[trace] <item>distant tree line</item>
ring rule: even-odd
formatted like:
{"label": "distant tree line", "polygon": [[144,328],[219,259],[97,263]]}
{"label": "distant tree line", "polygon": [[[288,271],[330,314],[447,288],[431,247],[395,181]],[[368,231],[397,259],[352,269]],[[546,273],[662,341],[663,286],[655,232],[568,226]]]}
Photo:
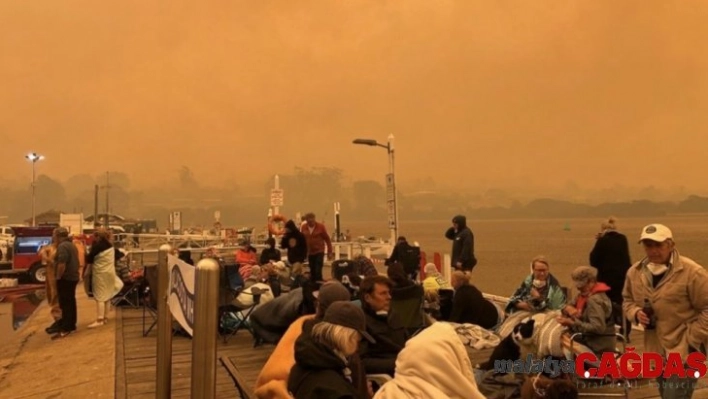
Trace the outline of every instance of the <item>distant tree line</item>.
{"label": "distant tree line", "polygon": [[[94,212],[94,186],[99,185],[98,212],[105,213],[106,193],[109,194],[109,212],[131,218],[156,219],[161,228],[167,227],[170,212],[181,211],[184,226],[212,227],[216,210],[221,214],[221,223],[226,226],[241,227],[265,224],[269,207],[270,190],[274,187],[272,177],[259,186],[245,187],[234,181],[219,187],[205,187],[186,165],[178,169],[173,177],[147,189],[133,188],[129,175],[113,171],[96,175],[83,174],[74,176],[62,182],[43,174],[37,177],[37,213],[52,209],[69,213],[81,212],[88,216]],[[693,195],[677,201],[642,199],[627,201],[608,201],[597,205],[564,199],[543,198],[531,199],[523,202],[502,189],[488,189],[483,194],[435,189],[432,184],[416,184],[398,192],[399,217],[404,220],[442,220],[460,213],[479,219],[504,218],[568,218],[617,216],[622,217],[654,217],[672,214],[708,213],[708,197]],[[297,212],[315,212],[320,220],[332,221],[333,217],[333,203],[339,201],[343,219],[360,221],[381,220],[386,217],[386,191],[382,180],[349,180],[340,169],[328,167],[303,168],[295,167],[292,172],[279,175],[281,187],[284,191],[284,204],[280,213],[293,218]],[[31,217],[31,184],[20,186],[0,183],[0,216],[7,216],[1,223],[21,223]],[[421,191],[421,186],[434,189],[430,191]],[[650,194],[656,189],[643,191]]]}

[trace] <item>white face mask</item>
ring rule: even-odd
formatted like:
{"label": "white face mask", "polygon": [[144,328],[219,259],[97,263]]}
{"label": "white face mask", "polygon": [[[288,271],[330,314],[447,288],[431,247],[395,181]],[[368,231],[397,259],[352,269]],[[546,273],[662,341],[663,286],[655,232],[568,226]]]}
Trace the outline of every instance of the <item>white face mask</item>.
{"label": "white face mask", "polygon": [[532,285],[536,288],[542,288],[546,286],[547,282],[544,280],[534,279],[532,283]]}
{"label": "white face mask", "polygon": [[665,264],[656,264],[651,262],[647,264],[647,268],[650,272],[651,274],[655,276],[660,275],[664,273],[668,270],[668,266]]}

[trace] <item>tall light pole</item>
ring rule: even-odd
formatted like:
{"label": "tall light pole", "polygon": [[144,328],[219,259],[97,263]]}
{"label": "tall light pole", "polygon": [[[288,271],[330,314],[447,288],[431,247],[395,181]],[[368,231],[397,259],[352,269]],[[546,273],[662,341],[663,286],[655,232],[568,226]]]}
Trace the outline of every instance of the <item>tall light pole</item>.
{"label": "tall light pole", "polygon": [[36,185],[36,163],[44,159],[44,156],[33,153],[29,153],[24,157],[32,163],[32,227],[36,226],[36,189],[35,191]]}
{"label": "tall light pole", "polygon": [[387,139],[387,143],[384,145],[372,139],[357,139],[353,140],[353,144],[373,146],[377,146],[386,149],[387,151],[389,163],[389,172],[386,177],[387,206],[388,216],[388,224],[390,232],[390,241],[391,245],[395,245],[398,234],[398,212],[395,174],[394,151],[394,137],[391,133]]}

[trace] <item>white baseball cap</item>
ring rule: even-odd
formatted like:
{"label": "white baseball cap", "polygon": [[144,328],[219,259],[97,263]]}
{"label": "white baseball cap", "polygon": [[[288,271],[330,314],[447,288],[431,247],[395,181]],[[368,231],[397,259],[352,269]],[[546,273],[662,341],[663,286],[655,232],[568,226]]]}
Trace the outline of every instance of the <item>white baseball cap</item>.
{"label": "white baseball cap", "polygon": [[660,224],[651,224],[644,227],[641,234],[639,242],[641,243],[644,240],[649,240],[657,242],[663,242],[667,240],[673,238],[672,233],[670,229],[664,225]]}

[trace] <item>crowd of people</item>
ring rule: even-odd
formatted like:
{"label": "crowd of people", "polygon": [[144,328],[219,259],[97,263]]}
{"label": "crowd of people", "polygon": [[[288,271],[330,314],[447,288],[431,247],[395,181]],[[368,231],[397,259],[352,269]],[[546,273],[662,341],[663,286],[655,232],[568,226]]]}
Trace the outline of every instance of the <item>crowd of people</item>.
{"label": "crowd of people", "polygon": [[[603,222],[586,266],[576,267],[569,276],[573,284],[572,295],[551,272],[551,263],[542,255],[531,260],[529,272],[503,309],[485,297],[473,283],[473,270],[477,266],[473,234],[464,215],[455,216],[445,236],[452,241],[452,274],[449,282],[432,262],[419,269],[419,253],[401,236],[387,262],[386,275],[382,275],[373,267],[352,269],[326,282],[322,273],[325,257],[331,258],[333,247],[326,228],[309,213],[300,224],[288,220],[278,249],[276,239],[268,239],[266,248],[259,254],[247,241],[233,254],[240,276],[247,284],[282,284],[281,274],[285,268],[291,276],[289,294],[274,296],[250,316],[255,335],[277,346],[258,378],[255,394],[260,398],[409,398],[484,398],[468,355],[453,326],[468,323],[493,332],[518,313],[536,314],[554,312],[556,321],[570,333],[582,333],[582,343],[597,354],[615,350],[615,324],[644,326],[645,350],[665,354],[676,351],[685,359],[690,352],[705,352],[708,335],[708,273],[700,264],[678,253],[671,229],[658,223],[644,226],[638,239],[647,255],[632,265],[627,237],[618,231],[614,217]],[[55,323],[46,330],[57,339],[76,331],[76,287],[82,276],[91,280],[91,294],[97,305],[96,319],[88,328],[100,327],[108,321],[107,303],[122,287],[121,271],[114,267],[121,254],[108,231],[98,230],[89,253],[70,238],[67,229],[56,228],[51,245],[41,251],[48,270],[47,290]],[[691,376],[659,378],[659,390],[663,398],[691,398],[694,387]],[[180,259],[193,264],[190,254],[179,251]],[[385,375],[385,379],[367,379],[366,375]],[[630,329],[621,332],[628,337]]]}
{"label": "crowd of people", "polygon": [[[276,345],[278,377],[270,377],[272,362],[266,363],[255,390],[260,398],[289,397],[274,395],[273,384],[280,384],[280,392],[295,397],[370,398],[417,397],[464,398],[485,397],[482,381],[474,376],[469,356],[452,326],[465,323],[476,325],[491,331],[498,331],[503,321],[518,313],[533,314],[551,313],[568,334],[581,333],[581,341],[589,350],[599,354],[616,350],[615,324],[623,325],[625,315],[629,322],[644,327],[645,348],[660,353],[679,352],[684,356],[695,351],[704,351],[708,330],[708,275],[703,267],[678,253],[670,229],[658,223],[642,228],[639,240],[647,256],[632,265],[626,236],[617,231],[615,218],[604,221],[589,257],[589,265],[577,266],[569,276],[574,286],[568,291],[552,273],[550,261],[542,255],[531,260],[529,274],[511,296],[504,310],[487,300],[473,283],[472,272],[478,262],[474,254],[474,237],[463,216],[456,216],[446,235],[453,243],[453,271],[451,281],[447,281],[434,264],[426,264],[420,276],[415,275],[399,261],[410,245],[404,237],[400,238],[393,254],[387,261],[387,276],[373,275],[364,278],[358,288],[356,302],[344,295],[338,300],[351,305],[332,307],[329,302],[329,312],[318,308],[319,317],[307,319],[314,328],[303,329],[299,323],[293,323]],[[669,380],[674,384],[658,384],[663,398],[690,398],[694,386],[676,376]],[[409,315],[407,304],[417,302],[426,314],[417,321]],[[577,388],[565,384],[558,397],[577,397]],[[387,379],[370,378],[365,385],[366,375],[388,375]],[[644,305],[647,300],[653,309],[651,320]],[[323,292],[339,282],[331,281],[321,288]],[[447,312],[442,311],[444,296],[449,299]]]}

